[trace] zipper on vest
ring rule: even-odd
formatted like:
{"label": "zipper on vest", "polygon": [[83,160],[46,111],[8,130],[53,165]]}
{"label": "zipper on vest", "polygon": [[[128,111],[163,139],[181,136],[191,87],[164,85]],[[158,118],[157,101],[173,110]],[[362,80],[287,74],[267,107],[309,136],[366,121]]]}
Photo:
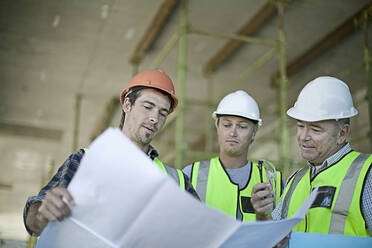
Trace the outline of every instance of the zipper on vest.
{"label": "zipper on vest", "polygon": [[[240,219],[243,223],[244,217],[242,211],[240,209],[240,191],[238,187],[237,194],[237,199],[236,214],[236,219],[239,220],[239,215],[240,217],[241,215],[241,219]],[[240,212],[240,215],[239,214]]]}
{"label": "zipper on vest", "polygon": [[[262,170],[263,164],[263,160],[258,160],[259,175],[260,177],[260,183],[263,183],[263,175],[261,174],[263,174]],[[252,165],[251,167],[253,167]]]}

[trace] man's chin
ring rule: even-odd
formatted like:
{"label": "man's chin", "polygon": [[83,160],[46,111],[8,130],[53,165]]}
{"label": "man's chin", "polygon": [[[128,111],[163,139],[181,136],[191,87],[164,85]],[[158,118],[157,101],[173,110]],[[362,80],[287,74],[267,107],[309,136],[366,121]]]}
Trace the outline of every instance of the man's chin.
{"label": "man's chin", "polygon": [[144,139],[148,141],[149,142],[151,142],[154,137],[155,137],[156,133],[146,133],[144,137]]}
{"label": "man's chin", "polygon": [[152,139],[152,136],[151,138],[147,137],[145,137],[141,139],[142,143],[142,144],[147,145],[151,143]]}
{"label": "man's chin", "polygon": [[238,156],[242,154],[239,150],[240,149],[230,149],[232,148],[228,149],[225,150],[226,154],[228,154],[230,156]]}
{"label": "man's chin", "polygon": [[310,162],[314,160],[314,156],[311,156],[313,155],[305,152],[301,152],[301,155],[303,159]]}
{"label": "man's chin", "polygon": [[138,142],[145,146],[146,145],[150,144],[153,138],[153,135],[146,134],[142,134],[142,135],[137,136],[137,140],[140,141]]}

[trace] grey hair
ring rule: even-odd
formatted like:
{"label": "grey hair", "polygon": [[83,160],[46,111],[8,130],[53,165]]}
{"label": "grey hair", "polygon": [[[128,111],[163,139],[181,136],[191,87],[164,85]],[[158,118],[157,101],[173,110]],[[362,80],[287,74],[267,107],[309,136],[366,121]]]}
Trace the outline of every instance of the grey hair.
{"label": "grey hair", "polygon": [[350,118],[342,118],[344,119],[340,119],[336,120],[336,122],[339,128],[341,128],[346,125],[350,125]]}

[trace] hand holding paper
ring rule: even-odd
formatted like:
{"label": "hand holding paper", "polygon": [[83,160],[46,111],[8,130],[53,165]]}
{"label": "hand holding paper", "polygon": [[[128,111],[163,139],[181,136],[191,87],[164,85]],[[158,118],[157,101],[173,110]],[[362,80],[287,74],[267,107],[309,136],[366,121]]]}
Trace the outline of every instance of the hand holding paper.
{"label": "hand holding paper", "polygon": [[83,159],[77,172],[68,188],[74,199],[76,204],[72,209],[72,215],[63,222],[53,222],[48,225],[40,237],[37,247],[141,247],[238,247],[247,246],[252,247],[271,247],[284,237],[305,215],[315,196],[316,192],[312,193],[308,200],[294,217],[287,220],[247,223],[243,224],[220,212],[194,199],[187,193],[181,190],[175,182],[154,165],[151,160],[117,129],[108,129],[92,143]]}

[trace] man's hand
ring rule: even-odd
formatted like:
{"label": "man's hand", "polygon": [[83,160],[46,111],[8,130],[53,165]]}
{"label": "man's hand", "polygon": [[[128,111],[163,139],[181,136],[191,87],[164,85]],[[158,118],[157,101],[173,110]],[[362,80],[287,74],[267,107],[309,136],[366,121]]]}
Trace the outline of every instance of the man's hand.
{"label": "man's hand", "polygon": [[[74,204],[73,198],[66,188],[56,187],[47,192],[45,197],[40,206],[38,210],[38,219],[41,221],[56,221],[54,220],[62,221],[63,219],[71,214],[70,210],[70,206],[73,206]],[[67,204],[63,199],[67,200]]]}
{"label": "man's hand", "polygon": [[251,202],[255,210],[256,216],[256,220],[268,220],[272,219],[271,214],[273,207],[274,198],[273,197],[273,192],[269,183],[261,183],[255,185],[252,191]]}
{"label": "man's hand", "polygon": [[289,242],[291,234],[291,232],[286,236],[277,244],[272,248],[284,248],[288,247]]}
{"label": "man's hand", "polygon": [[[49,221],[62,220],[66,217],[70,215],[70,207],[74,205],[73,199],[71,195],[66,188],[57,187],[47,191],[47,192],[42,202],[38,202],[31,205],[28,211],[26,219],[26,223],[27,227],[35,233],[40,234],[47,225]],[[67,204],[63,199],[67,200]]]}

